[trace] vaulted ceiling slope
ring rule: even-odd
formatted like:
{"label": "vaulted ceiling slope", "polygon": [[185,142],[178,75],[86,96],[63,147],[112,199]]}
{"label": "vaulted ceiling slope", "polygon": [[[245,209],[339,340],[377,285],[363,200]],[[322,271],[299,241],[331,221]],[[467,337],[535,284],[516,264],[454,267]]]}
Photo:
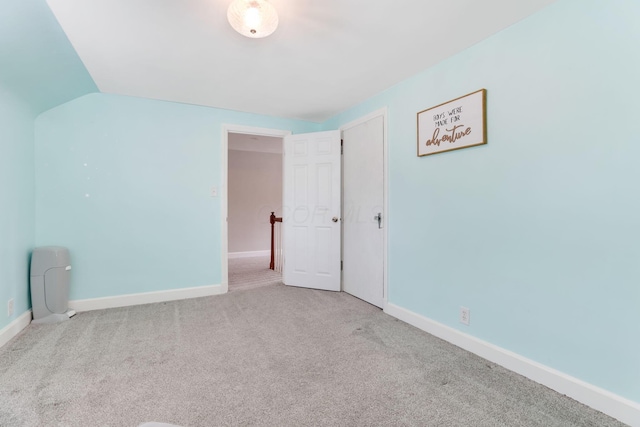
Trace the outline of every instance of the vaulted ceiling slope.
{"label": "vaulted ceiling slope", "polygon": [[85,94],[99,91],[47,4],[45,0],[0,0],[0,85],[28,104],[35,115]]}
{"label": "vaulted ceiling slope", "polygon": [[48,0],[50,6],[100,90],[104,92],[209,106],[320,122],[453,55],[548,5],[555,0],[387,0],[375,1],[353,0],[270,0],[280,14],[280,26],[272,36],[264,39],[248,39],[236,33],[226,21],[226,13],[230,0]]}

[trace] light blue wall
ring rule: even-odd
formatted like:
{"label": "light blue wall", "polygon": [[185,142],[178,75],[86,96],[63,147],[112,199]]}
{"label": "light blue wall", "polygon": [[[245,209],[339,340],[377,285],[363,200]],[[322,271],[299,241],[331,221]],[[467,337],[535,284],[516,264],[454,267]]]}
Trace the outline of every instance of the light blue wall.
{"label": "light blue wall", "polygon": [[5,88],[27,103],[36,114],[88,93],[97,92],[98,89],[49,8],[45,0],[1,0],[0,5],[0,82],[4,82]]}
{"label": "light blue wall", "polygon": [[[28,273],[30,252],[34,243],[34,138],[33,124],[34,118],[29,105],[9,92],[0,79],[0,329],[6,326],[30,308]],[[14,298],[14,315],[7,318],[7,301]]]}
{"label": "light blue wall", "polygon": [[[561,0],[542,11],[475,46],[353,108],[324,124],[325,129],[333,128],[387,105],[389,109],[390,224],[389,271],[389,301],[398,305],[640,403],[640,199],[638,195],[640,147],[638,95],[640,91],[640,2],[619,0]],[[420,158],[416,156],[416,112],[482,88],[488,90],[488,145]],[[471,308],[471,327],[458,323],[459,306]]]}
{"label": "light blue wall", "polygon": [[61,245],[70,248],[73,266],[71,300],[210,285],[221,283],[221,237],[220,198],[210,198],[210,187],[221,185],[221,150],[222,123],[291,130],[295,133],[318,130],[318,124],[255,115],[203,107],[105,94],[91,94],[55,108],[39,116],[36,122],[36,245]]}
{"label": "light blue wall", "polygon": [[[0,5],[0,220],[0,330],[30,308],[28,273],[30,251],[34,244],[34,118],[41,112],[74,98],[98,90],[44,0],[1,0]],[[11,298],[15,299],[14,316],[7,317],[7,301]]]}

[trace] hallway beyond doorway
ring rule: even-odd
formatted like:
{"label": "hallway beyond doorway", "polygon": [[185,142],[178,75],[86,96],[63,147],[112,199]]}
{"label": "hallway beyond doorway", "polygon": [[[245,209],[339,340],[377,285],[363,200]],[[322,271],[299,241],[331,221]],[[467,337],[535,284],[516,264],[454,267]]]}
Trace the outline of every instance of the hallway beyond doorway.
{"label": "hallway beyond doorway", "polygon": [[282,283],[282,277],[281,273],[269,269],[270,256],[259,256],[261,257],[239,258],[233,258],[228,260],[229,270],[229,292],[251,289],[261,287],[274,285]]}

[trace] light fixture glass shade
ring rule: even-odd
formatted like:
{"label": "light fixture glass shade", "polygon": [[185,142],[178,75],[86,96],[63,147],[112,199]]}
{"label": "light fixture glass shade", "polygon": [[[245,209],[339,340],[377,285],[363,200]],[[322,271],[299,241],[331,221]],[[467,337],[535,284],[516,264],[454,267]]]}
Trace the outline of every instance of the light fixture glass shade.
{"label": "light fixture glass shade", "polygon": [[278,25],[278,16],[274,7],[265,0],[234,0],[230,5],[228,9],[227,16],[229,22],[236,31],[245,36],[252,38],[260,38],[265,37],[273,33],[276,29]]}

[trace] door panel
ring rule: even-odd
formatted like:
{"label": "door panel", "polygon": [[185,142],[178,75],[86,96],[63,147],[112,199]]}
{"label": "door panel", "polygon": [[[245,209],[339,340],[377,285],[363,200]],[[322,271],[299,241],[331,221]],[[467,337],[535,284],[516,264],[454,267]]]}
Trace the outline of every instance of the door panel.
{"label": "door panel", "polygon": [[340,223],[332,220],[340,217],[341,208],[340,191],[340,131],[335,131],[293,135],[284,138],[284,173],[283,246],[284,258],[283,281],[285,285],[337,291],[340,291],[340,254],[341,244]]}
{"label": "door panel", "polygon": [[[343,290],[380,308],[384,303],[384,227],[386,220],[384,213],[384,118],[380,116],[344,131],[343,210]],[[379,226],[376,217],[379,213],[383,215]]]}

